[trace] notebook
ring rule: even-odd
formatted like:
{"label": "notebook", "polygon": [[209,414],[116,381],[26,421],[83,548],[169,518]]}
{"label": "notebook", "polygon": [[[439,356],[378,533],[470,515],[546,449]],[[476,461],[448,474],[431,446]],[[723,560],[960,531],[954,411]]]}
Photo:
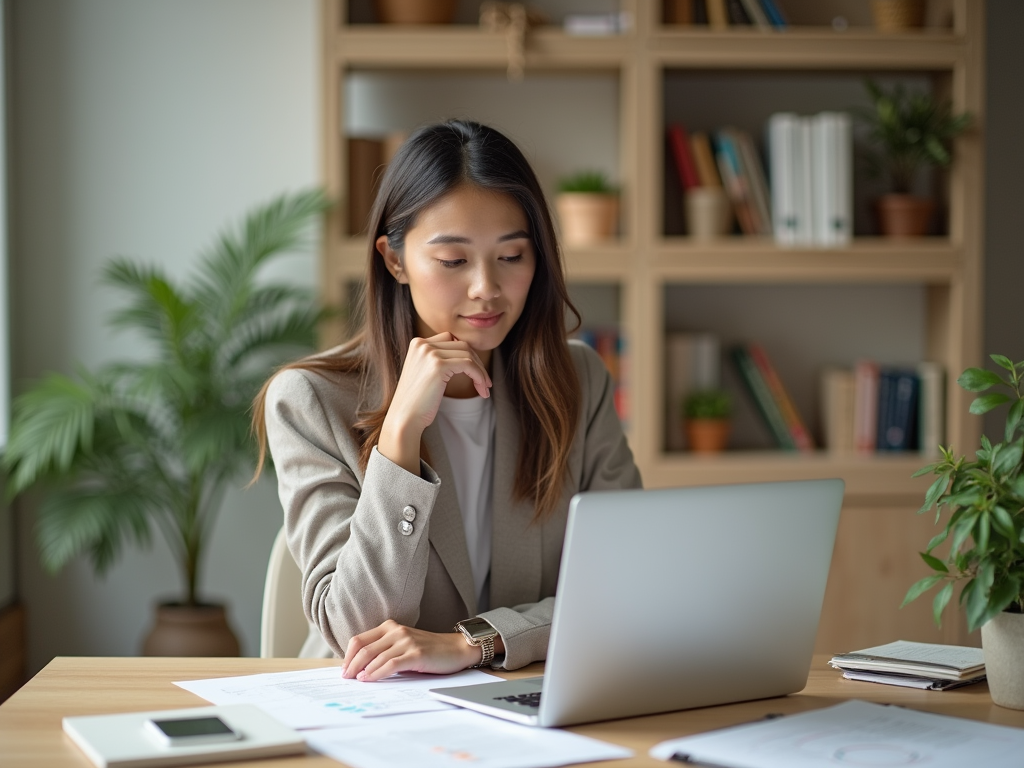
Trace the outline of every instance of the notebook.
{"label": "notebook", "polygon": [[667,489],[578,493],[571,502],[544,677],[431,691],[433,696],[453,704],[530,725],[559,726],[785,695],[803,689],[809,672],[844,490],[840,479]]}

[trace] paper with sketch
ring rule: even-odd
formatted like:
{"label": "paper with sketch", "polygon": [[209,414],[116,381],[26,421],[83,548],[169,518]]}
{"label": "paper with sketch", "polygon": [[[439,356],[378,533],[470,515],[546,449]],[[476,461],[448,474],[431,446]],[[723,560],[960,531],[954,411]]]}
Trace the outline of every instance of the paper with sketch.
{"label": "paper with sketch", "polygon": [[255,704],[288,726],[298,729],[351,725],[364,722],[367,717],[448,709],[452,706],[429,697],[428,690],[440,686],[459,686],[497,681],[497,677],[477,670],[469,670],[446,676],[411,673],[402,673],[378,682],[368,683],[342,678],[339,665],[296,671],[177,682],[175,684],[217,705],[244,703]]}
{"label": "paper with sketch", "polygon": [[896,766],[925,765],[929,768],[961,768],[965,765],[976,765],[988,768],[1020,768],[1024,751],[1024,730],[860,701],[849,701],[832,707],[729,728],[661,743],[650,750],[653,757],[668,760],[675,755],[684,755],[694,762],[741,768],[810,768],[824,765],[843,764],[871,766]]}
{"label": "paper with sketch", "polygon": [[565,731],[519,725],[470,711],[456,710],[364,720],[361,728],[335,728],[306,732],[307,742],[314,750],[356,768],[394,768],[398,766],[415,766],[419,768],[447,768],[470,765],[474,768],[540,768],[632,757],[631,750]]}

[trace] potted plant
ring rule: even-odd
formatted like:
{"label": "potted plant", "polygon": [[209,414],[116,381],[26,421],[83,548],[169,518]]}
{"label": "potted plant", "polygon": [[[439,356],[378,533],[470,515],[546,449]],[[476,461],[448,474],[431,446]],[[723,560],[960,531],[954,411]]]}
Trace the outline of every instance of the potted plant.
{"label": "potted plant", "polygon": [[[956,582],[965,582],[958,600],[965,610],[968,630],[981,629],[987,673],[993,701],[1001,706],[1024,709],[1024,523],[1024,362],[1014,363],[1002,355],[991,355],[992,360],[1006,372],[1002,375],[979,368],[968,368],[957,381],[967,391],[983,392],[993,387],[1008,389],[1010,394],[998,392],[978,396],[969,407],[971,413],[980,415],[1009,402],[1002,442],[993,443],[983,435],[975,460],[954,456],[951,449],[942,449],[941,460],[918,471],[915,476],[934,473],[938,476],[927,491],[919,514],[936,507],[936,523],[948,512],[944,527],[928,544],[921,556],[934,573],[913,584],[904,600],[904,605],[935,586],[943,585],[932,601],[936,624],[951,599]],[[934,554],[934,550],[948,541],[949,550],[943,559]]]}
{"label": "potted plant", "polygon": [[919,170],[924,167],[946,167],[951,163],[950,142],[968,127],[972,117],[967,113],[953,115],[949,101],[939,102],[931,94],[909,91],[900,83],[889,90],[885,90],[870,79],[865,84],[873,103],[872,108],[859,113],[869,130],[868,138],[880,148],[877,154],[866,156],[873,170],[888,175],[891,191],[878,200],[878,212],[882,234],[889,236],[919,236],[927,233],[934,205],[933,199],[914,196],[912,190]]}
{"label": "potted plant", "polygon": [[714,453],[723,451],[726,447],[731,427],[732,401],[728,393],[721,389],[697,390],[687,395],[683,403],[684,424],[687,444],[692,451],[703,453]]}
{"label": "potted plant", "polygon": [[618,193],[609,183],[604,173],[599,171],[584,171],[560,180],[556,203],[564,244],[571,246],[584,246],[599,243],[615,236],[618,216]]}
{"label": "potted plant", "polygon": [[872,0],[872,15],[876,29],[884,33],[894,33],[903,32],[909,29],[922,27],[925,20],[925,0]]}
{"label": "potted plant", "polygon": [[387,24],[450,24],[454,19],[458,6],[458,0],[374,0],[374,9],[377,20]]}
{"label": "potted plant", "polygon": [[226,487],[254,464],[255,450],[249,434],[250,402],[277,362],[313,348],[321,314],[307,288],[258,281],[259,272],[269,261],[302,245],[327,202],[320,191],[310,191],[281,197],[249,213],[240,232],[223,232],[189,281],[177,285],[158,269],[118,257],[105,266],[104,281],[126,293],[129,303],[111,314],[113,326],[138,332],[151,343],[150,354],[70,376],[51,373],[15,400],[9,441],[4,459],[10,496],[36,488],[42,491],[35,532],[44,566],[55,572],[80,553],[88,554],[97,573],[104,573],[128,541],[147,546],[154,524],[171,547],[183,582],[179,598],[158,608],[156,626],[143,645],[146,655],[238,655],[238,643],[227,624],[223,606],[204,603],[199,588],[202,560]]}

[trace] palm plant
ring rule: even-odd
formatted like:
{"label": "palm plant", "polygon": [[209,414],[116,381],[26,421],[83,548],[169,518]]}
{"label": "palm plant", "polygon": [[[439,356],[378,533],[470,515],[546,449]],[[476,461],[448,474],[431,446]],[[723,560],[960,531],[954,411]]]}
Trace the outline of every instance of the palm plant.
{"label": "palm plant", "polygon": [[104,281],[128,295],[128,303],[110,316],[114,327],[138,331],[153,344],[150,358],[111,364],[92,372],[81,368],[74,377],[51,373],[15,400],[9,445],[4,459],[10,496],[38,486],[44,493],[35,525],[43,565],[54,572],[85,551],[101,575],[117,558],[126,541],[148,546],[153,522],[168,542],[182,574],[185,605],[199,605],[197,586],[205,543],[229,483],[254,462],[248,411],[254,395],[277,362],[313,347],[321,314],[307,288],[258,281],[260,270],[274,258],[305,245],[312,223],[328,205],[321,191],[315,190],[280,197],[248,214],[240,232],[225,230],[202,259],[193,277],[178,285],[158,269],[117,257],[104,268]]}

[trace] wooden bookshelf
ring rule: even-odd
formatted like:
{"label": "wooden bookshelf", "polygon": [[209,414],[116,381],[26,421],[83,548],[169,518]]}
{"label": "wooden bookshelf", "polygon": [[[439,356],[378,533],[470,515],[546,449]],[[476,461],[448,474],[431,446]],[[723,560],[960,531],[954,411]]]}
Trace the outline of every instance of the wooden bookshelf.
{"label": "wooden bookshelf", "polygon": [[[910,477],[925,461],[919,455],[845,456],[823,452],[737,451],[709,459],[664,452],[663,348],[666,329],[665,287],[713,285],[746,286],[828,285],[857,290],[862,286],[918,286],[924,291],[922,357],[941,363],[947,370],[947,440],[960,452],[971,451],[980,437],[980,419],[966,415],[969,398],[954,385],[957,373],[981,361],[981,308],[983,226],[981,133],[976,129],[956,141],[954,165],[941,183],[947,214],[946,235],[905,241],[859,236],[846,248],[779,248],[770,238],[730,237],[708,243],[665,234],[666,173],[674,172],[665,154],[666,79],[676,73],[723,76],[722,99],[728,99],[728,78],[757,77],[763,72],[849,78],[871,75],[927,79],[937,93],[951,97],[955,110],[973,112],[976,127],[984,124],[984,0],[954,0],[954,28],[893,35],[856,27],[846,31],[794,26],[782,32],[676,27],[662,23],[660,1],[620,0],[621,10],[631,13],[635,24],[627,34],[598,38],[572,37],[553,26],[530,32],[526,49],[526,78],[554,73],[608,77],[617,88],[617,161],[622,192],[619,240],[599,247],[564,251],[569,281],[616,286],[621,327],[628,344],[629,416],[627,434],[648,487],[839,476],[847,481],[846,507],[833,578],[846,580],[830,586],[830,595],[841,595],[850,611],[826,610],[823,637],[849,637],[850,648],[901,638],[972,643],[955,621],[936,631],[926,610],[895,610],[913,576],[926,570],[916,557],[922,523],[915,515],[928,480]],[[507,64],[505,38],[468,24],[439,27],[390,27],[374,24],[349,24],[346,0],[322,0],[324,185],[335,199],[345,200],[344,84],[351,75],[370,72],[425,77],[487,72],[500,77]],[[339,305],[365,270],[366,241],[346,236],[345,205],[338,205],[327,220],[322,273],[324,299]],[[880,589],[878,576],[854,584],[857,562],[896,574]],[[853,622],[877,603],[884,614],[867,627]],[[340,324],[324,340],[335,343],[345,331]],[[817,408],[817,402],[798,403],[802,411]],[[884,524],[887,535],[874,534]]]}

